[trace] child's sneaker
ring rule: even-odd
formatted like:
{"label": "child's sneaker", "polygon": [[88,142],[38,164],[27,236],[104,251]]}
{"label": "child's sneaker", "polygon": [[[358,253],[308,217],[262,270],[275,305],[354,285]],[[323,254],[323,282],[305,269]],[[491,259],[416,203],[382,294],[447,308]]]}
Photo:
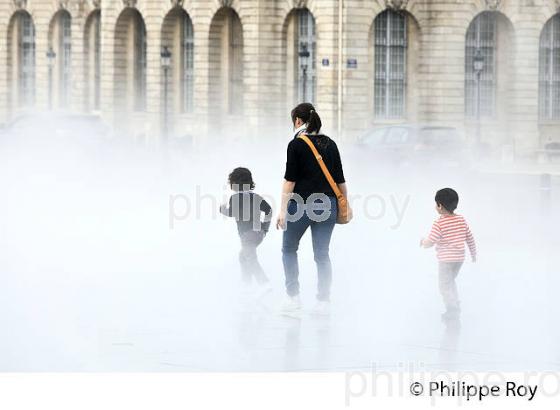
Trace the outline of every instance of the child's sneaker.
{"label": "child's sneaker", "polygon": [[311,314],[319,316],[326,316],[330,315],[330,302],[328,301],[318,301],[314,307],[311,312]]}
{"label": "child's sneaker", "polygon": [[258,286],[255,292],[255,300],[259,300],[271,293],[273,289],[269,282],[267,282]]}
{"label": "child's sneaker", "polygon": [[459,319],[460,317],[460,309],[456,308],[454,309],[449,309],[444,313],[441,316],[442,321],[446,322],[449,321],[454,321]]}
{"label": "child's sneaker", "polygon": [[254,292],[252,283],[248,283],[244,282],[240,284],[239,290],[239,294],[241,298],[246,299],[250,298]]}

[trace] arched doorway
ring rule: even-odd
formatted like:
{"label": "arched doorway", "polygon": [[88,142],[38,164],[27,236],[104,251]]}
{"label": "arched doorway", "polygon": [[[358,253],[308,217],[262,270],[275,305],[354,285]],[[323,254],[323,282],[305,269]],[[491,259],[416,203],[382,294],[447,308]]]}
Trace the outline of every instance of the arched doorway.
{"label": "arched doorway", "polygon": [[53,52],[53,60],[49,77],[50,87],[50,95],[49,97],[50,105],[59,108],[67,108],[70,102],[72,53],[71,46],[72,42],[71,31],[71,16],[69,12],[65,10],[59,10],[53,17],[50,24],[49,37],[49,51]]}
{"label": "arched doorway", "polygon": [[35,100],[35,28],[32,18],[28,12],[24,11],[17,11],[10,20],[8,31],[8,59],[7,63],[8,71],[8,85],[10,88],[8,93],[9,103],[9,108],[11,109],[34,106]]}
{"label": "arched doorway", "polygon": [[85,26],[84,45],[84,70],[85,92],[85,107],[87,111],[100,109],[101,72],[101,10],[94,10],[87,19]]}
{"label": "arched doorway", "polygon": [[209,37],[209,113],[212,124],[222,125],[221,123],[226,116],[241,116],[243,112],[243,39],[242,25],[238,15],[232,8],[222,7],[214,16],[211,23]]}
{"label": "arched doorway", "polygon": [[136,9],[127,8],[121,12],[117,20],[115,31],[114,58],[114,106],[117,111],[136,112],[142,112],[146,110],[147,39],[146,27],[142,16]]}
{"label": "arched doorway", "polygon": [[513,29],[510,21],[502,13],[495,11],[486,11],[477,15],[470,24],[466,33],[465,46],[465,116],[467,121],[476,121],[479,126],[481,121],[486,123],[493,122],[506,122],[511,99],[512,75],[511,53],[513,49]]}
{"label": "arched doorway", "polygon": [[286,81],[287,85],[286,90],[286,101],[290,107],[301,102],[307,102],[316,103],[316,91],[317,87],[316,78],[316,27],[315,20],[311,12],[307,8],[292,10],[287,17],[284,24],[283,37],[287,76]]}
{"label": "arched doorway", "polygon": [[193,112],[194,106],[193,93],[194,81],[194,34],[192,21],[187,12],[182,7],[175,7],[165,17],[162,25],[161,38],[161,45],[162,53],[169,52],[169,67],[162,67],[161,101],[162,123],[162,129],[165,137],[172,133],[175,125],[176,116]]}
{"label": "arched doorway", "polygon": [[194,107],[193,96],[194,74],[194,38],[193,25],[189,16],[183,8],[173,8],[164,19],[162,29],[162,48],[166,47],[171,53],[171,64],[168,75],[168,89],[167,102],[169,110],[176,113],[187,113],[192,112]]}

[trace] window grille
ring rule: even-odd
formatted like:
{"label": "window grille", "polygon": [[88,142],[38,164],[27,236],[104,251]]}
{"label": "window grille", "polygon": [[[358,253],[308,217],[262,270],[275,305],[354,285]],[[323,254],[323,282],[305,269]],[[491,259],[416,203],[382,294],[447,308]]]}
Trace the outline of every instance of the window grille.
{"label": "window grille", "polygon": [[[494,115],[495,110],[496,88],[496,56],[497,34],[497,16],[495,12],[484,12],[477,16],[470,25],[466,37],[465,64],[465,114],[469,117],[476,117],[479,113],[481,117],[490,117]],[[474,57],[479,52],[483,60],[483,68],[479,75],[479,84],[474,67]]]}
{"label": "window grille", "polygon": [[19,17],[19,77],[19,104],[22,106],[30,106],[34,104],[35,96],[35,31],[32,19],[28,14],[22,13]]}
{"label": "window grille", "polygon": [[[297,88],[298,102],[306,102],[315,103],[316,95],[316,34],[315,21],[313,15],[306,9],[302,9],[297,11],[298,23],[297,49],[298,57],[298,71]],[[300,55],[300,53],[309,53],[308,57]]]}
{"label": "window grille", "polygon": [[407,72],[406,68],[407,60],[407,15],[391,10],[387,10],[375,18],[374,39],[375,68],[374,79],[374,109],[376,118],[386,119],[403,118],[406,114],[406,80]]}

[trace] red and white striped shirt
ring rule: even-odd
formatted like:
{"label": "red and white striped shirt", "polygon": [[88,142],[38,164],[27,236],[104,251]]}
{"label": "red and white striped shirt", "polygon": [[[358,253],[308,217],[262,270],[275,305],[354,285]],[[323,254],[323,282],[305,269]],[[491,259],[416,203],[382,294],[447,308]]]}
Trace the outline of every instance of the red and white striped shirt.
{"label": "red and white striped shirt", "polygon": [[474,238],[466,221],[463,216],[455,214],[449,215],[442,215],[439,219],[435,221],[428,237],[428,240],[436,244],[436,248],[437,256],[440,261],[449,262],[453,262],[464,261],[465,255],[465,243],[467,243],[472,259],[476,258],[476,246]]}

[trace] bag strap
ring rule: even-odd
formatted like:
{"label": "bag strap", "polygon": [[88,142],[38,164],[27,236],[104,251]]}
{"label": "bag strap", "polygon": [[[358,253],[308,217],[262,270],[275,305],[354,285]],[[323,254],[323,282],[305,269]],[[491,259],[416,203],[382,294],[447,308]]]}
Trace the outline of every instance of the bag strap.
{"label": "bag strap", "polygon": [[333,190],[337,198],[342,197],[343,195],[328,169],[321,156],[313,143],[306,134],[299,134],[298,138],[302,139],[310,148],[314,155],[319,165],[329,184]]}

